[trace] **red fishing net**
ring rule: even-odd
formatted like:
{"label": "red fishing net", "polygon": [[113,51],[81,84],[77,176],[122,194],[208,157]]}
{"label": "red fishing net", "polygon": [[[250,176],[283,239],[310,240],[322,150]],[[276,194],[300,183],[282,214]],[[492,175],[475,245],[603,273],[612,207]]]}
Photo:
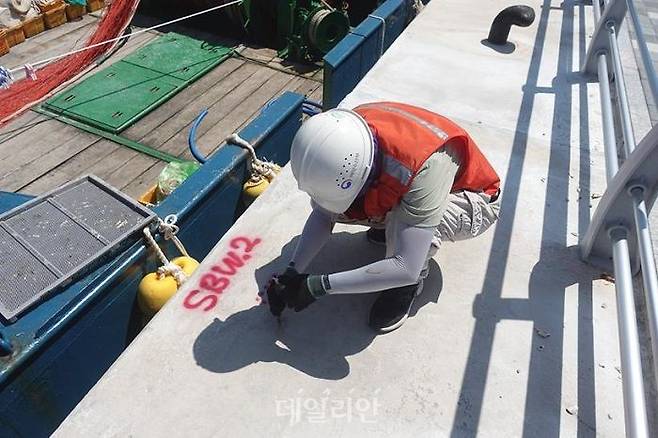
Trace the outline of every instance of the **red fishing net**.
{"label": "red fishing net", "polygon": [[[35,104],[47,99],[57,88],[66,83],[73,80],[88,69],[99,57],[113,48],[119,42],[113,42],[62,58],[38,70],[38,79],[34,81],[30,79],[21,79],[12,84],[8,90],[0,90],[0,127]],[[121,35],[129,24],[139,4],[139,0],[114,0],[107,8],[95,32],[87,42],[86,47],[105,41],[113,39]],[[42,54],[47,58],[58,54]]]}

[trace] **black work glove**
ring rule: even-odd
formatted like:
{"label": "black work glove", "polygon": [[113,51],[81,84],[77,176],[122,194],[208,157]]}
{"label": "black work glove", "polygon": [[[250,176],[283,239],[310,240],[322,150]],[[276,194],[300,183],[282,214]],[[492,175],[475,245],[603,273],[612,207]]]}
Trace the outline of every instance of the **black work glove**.
{"label": "black work glove", "polygon": [[293,267],[289,267],[282,275],[277,278],[278,283],[281,287],[281,296],[288,308],[291,308],[298,312],[304,309],[317,300],[309,289],[307,283],[308,275],[298,273]]}
{"label": "black work glove", "polygon": [[279,284],[276,275],[270,281],[267,286],[266,293],[267,291],[267,298],[270,310],[270,311],[275,317],[279,317],[282,313],[285,308],[285,302],[281,294],[282,290],[282,286]]}

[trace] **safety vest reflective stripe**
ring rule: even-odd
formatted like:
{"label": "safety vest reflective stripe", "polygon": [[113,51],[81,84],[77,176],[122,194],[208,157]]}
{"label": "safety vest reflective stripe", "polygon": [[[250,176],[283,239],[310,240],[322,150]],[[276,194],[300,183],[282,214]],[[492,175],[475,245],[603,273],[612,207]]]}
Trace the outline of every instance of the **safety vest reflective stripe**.
{"label": "safety vest reflective stripe", "polygon": [[405,166],[392,156],[388,155],[384,155],[383,160],[383,168],[384,172],[395,178],[404,186],[406,186],[410,184],[413,173],[411,169],[410,169]]}
{"label": "safety vest reflective stripe", "polygon": [[449,136],[444,130],[437,126],[432,124],[427,121],[420,118],[402,109],[382,104],[366,104],[359,107],[364,109],[371,108],[376,108],[376,109],[395,113],[402,116],[427,129],[437,136],[442,140],[447,140]]}

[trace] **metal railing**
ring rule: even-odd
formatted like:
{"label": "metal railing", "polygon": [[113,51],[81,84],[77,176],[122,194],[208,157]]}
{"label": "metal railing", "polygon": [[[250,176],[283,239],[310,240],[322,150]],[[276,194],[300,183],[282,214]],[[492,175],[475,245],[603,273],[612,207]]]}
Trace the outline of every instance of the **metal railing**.
{"label": "metal railing", "polygon": [[[596,27],[582,68],[583,72],[597,75],[600,89],[607,182],[608,186],[581,246],[583,257],[592,262],[613,267],[615,279],[626,433],[630,437],[648,437],[647,405],[645,397],[645,380],[643,376],[633,283],[633,270],[641,269],[652,346],[653,371],[658,381],[658,280],[649,224],[647,204],[654,199],[658,180],[658,126],[654,127],[638,144],[635,137],[617,37],[624,18],[628,15],[635,32],[642,62],[654,101],[658,101],[658,80],[633,0],[609,0],[602,5],[599,0],[592,0]],[[622,148],[618,148],[615,121],[616,116],[621,130]],[[618,149],[624,160],[623,165],[619,165]],[[611,86],[615,86],[616,96],[612,99]]]}

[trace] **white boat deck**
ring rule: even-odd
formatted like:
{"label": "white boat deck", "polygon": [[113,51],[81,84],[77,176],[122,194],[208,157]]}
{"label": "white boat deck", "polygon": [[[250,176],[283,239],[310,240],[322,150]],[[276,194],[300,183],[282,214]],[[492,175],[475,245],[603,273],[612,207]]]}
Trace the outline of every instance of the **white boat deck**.
{"label": "white boat deck", "polygon": [[[528,1],[538,15],[532,28],[512,29],[513,53],[500,53],[482,44],[492,19],[508,1],[436,0],[418,17],[344,103],[347,107],[373,100],[393,100],[426,106],[455,120],[469,131],[503,177],[502,213],[497,226],[478,239],[445,246],[435,259],[425,290],[406,325],[391,334],[377,336],[365,325],[372,296],[327,297],[300,314],[285,313],[281,326],[258,301],[257,292],[273,273],[284,268],[310,209],[307,196],[297,190],[289,168],[224,237],[191,280],[153,320],[59,428],[55,436],[245,436],[272,437],[461,436],[525,437],[624,436],[624,422],[618,348],[614,285],[579,260],[577,244],[605,187],[598,87],[575,73],[584,54],[592,20],[590,7],[574,1]],[[366,243],[362,228],[341,226],[311,268],[313,272],[336,271],[360,265],[382,256],[381,250]],[[208,290],[219,285],[212,267],[221,268],[229,251],[245,254],[249,242],[253,248],[216,303]]]}

